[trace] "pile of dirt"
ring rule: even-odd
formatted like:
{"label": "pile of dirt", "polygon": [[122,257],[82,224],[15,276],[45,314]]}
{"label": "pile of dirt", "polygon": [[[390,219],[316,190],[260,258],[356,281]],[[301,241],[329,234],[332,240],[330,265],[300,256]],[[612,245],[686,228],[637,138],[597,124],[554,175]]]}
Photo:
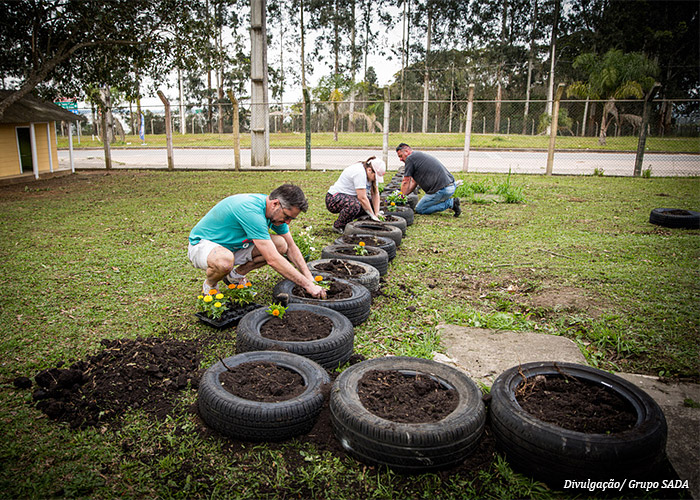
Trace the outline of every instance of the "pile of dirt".
{"label": "pile of dirt", "polygon": [[[115,419],[130,409],[141,409],[162,419],[172,411],[174,401],[179,392],[189,386],[197,387],[201,374],[199,368],[201,359],[197,342],[153,338],[102,340],[103,350],[93,356],[64,368],[63,364],[40,372],[34,377],[37,387],[32,394],[36,407],[52,419],[68,423],[73,428],[86,428]],[[23,377],[15,380],[16,387],[31,388],[31,379]]]}

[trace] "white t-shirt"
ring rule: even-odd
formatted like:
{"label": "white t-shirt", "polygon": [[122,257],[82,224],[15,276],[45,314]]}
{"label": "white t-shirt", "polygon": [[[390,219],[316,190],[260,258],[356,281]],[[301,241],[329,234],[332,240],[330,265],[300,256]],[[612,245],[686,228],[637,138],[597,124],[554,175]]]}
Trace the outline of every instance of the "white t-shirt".
{"label": "white t-shirt", "polygon": [[336,182],[328,191],[332,195],[340,193],[356,196],[357,194],[356,189],[366,189],[368,197],[371,192],[371,185],[368,181],[366,171],[363,162],[358,162],[345,168]]}

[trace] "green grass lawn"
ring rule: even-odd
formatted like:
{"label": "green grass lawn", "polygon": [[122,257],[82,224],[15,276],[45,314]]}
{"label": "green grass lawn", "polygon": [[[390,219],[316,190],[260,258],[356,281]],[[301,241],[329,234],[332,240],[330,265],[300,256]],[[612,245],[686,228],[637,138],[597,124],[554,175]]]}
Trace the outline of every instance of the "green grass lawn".
{"label": "green grass lawn", "polygon": [[[219,334],[192,318],[204,273],[191,267],[186,256],[187,235],[194,224],[221,198],[237,192],[269,192],[282,182],[295,182],[306,191],[311,207],[292,227],[312,226],[318,259],[321,248],[336,238],[329,229],[334,217],[325,210],[324,196],[338,172],[166,172],[100,171],[0,188],[2,278],[0,342],[2,357],[0,395],[0,487],[7,498],[83,497],[88,498],[141,497],[153,498],[246,497],[312,495],[319,498],[560,498],[568,496],[513,473],[498,455],[488,469],[443,481],[438,473],[404,477],[289,442],[282,447],[298,447],[305,460],[298,470],[280,461],[279,448],[261,444],[242,447],[243,461],[231,462],[226,438],[197,434],[189,407],[196,399],[196,390],[186,390],[175,414],[162,422],[135,411],[129,412],[120,427],[73,430],[53,422],[32,406],[30,392],[14,389],[12,379],[98,352],[101,339],[167,336],[182,339],[213,338],[202,367],[234,353],[234,332]],[[649,212],[656,207],[700,209],[700,179],[510,176],[509,182],[525,200],[515,204],[463,203],[463,216],[455,219],[450,212],[416,217],[386,277],[382,295],[374,299],[370,320],[356,328],[355,351],[367,357],[404,355],[429,358],[443,349],[436,325],[442,322],[565,336],[577,342],[590,364],[607,369],[698,380],[700,319],[700,231],[661,228],[648,223]],[[268,268],[250,275],[265,304],[280,277]],[[466,184],[502,185],[506,176],[462,174]],[[363,495],[345,488],[346,484],[362,485]]]}
{"label": "green grass lawn", "polygon": [[[531,136],[515,134],[473,134],[471,140],[471,148],[526,149],[548,150],[549,136]],[[600,147],[597,137],[583,137],[561,136],[557,138],[556,148],[564,150],[637,151],[638,137],[607,137],[606,145]],[[441,148],[453,148],[462,149],[464,145],[464,134],[432,133],[428,134],[416,133],[392,133],[389,140],[391,149],[400,143],[405,142],[418,149]],[[383,146],[383,135],[379,133],[341,133],[336,142],[332,133],[313,133],[311,141],[314,148],[375,148]],[[700,153],[700,139],[684,137],[675,138],[648,137],[646,144],[648,152]],[[233,147],[233,139],[231,134],[190,134],[182,135],[175,133],[173,137],[174,147]],[[305,136],[301,133],[270,133],[270,145],[274,148],[288,147],[305,148]],[[126,136],[125,140],[114,143],[112,147],[140,148],[145,147],[166,147],[165,135],[146,135],[146,146],[142,146],[142,141],[135,135]],[[74,136],[74,148],[102,147],[101,142],[89,136],[82,136],[79,144]],[[245,133],[240,136],[241,147],[250,148],[250,133]],[[68,148],[68,139],[65,137],[58,137],[58,148]]]}

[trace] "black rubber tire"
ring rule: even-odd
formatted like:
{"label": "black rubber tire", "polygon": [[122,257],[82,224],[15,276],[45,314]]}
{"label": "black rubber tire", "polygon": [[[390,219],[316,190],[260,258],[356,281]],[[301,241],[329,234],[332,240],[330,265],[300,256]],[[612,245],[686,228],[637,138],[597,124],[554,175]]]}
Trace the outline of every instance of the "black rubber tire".
{"label": "black rubber tire", "polygon": [[[639,477],[645,471],[654,469],[664,457],[667,434],[667,425],[663,414],[657,403],[648,395],[633,384],[619,377],[591,367],[571,363],[533,362],[508,369],[497,378],[490,391],[491,397],[490,411],[491,425],[498,446],[506,455],[508,462],[514,467],[544,481],[557,489],[565,479],[600,479]],[[637,423],[631,430],[610,434],[590,434],[568,430],[556,425],[539,420],[523,410],[516,400],[515,392],[523,380],[540,375],[550,375],[557,376],[561,374],[605,386],[632,405],[637,413]]]}
{"label": "black rubber tire", "polygon": [[353,245],[328,245],[322,249],[321,258],[326,259],[343,259],[366,263],[376,268],[381,277],[388,273],[388,254],[382,248],[366,246],[369,252],[373,252],[366,255],[346,254],[341,252],[341,250],[353,249]]}
{"label": "black rubber tire", "polygon": [[389,261],[395,258],[396,254],[396,244],[392,239],[372,234],[354,234],[350,235],[344,235],[336,239],[333,243],[335,245],[354,245],[361,241],[363,237],[373,239],[374,241],[367,243],[373,246],[384,249],[387,252]]}
{"label": "black rubber tire", "polygon": [[671,228],[700,229],[700,212],[680,209],[660,208],[655,208],[650,212],[649,222],[658,225]]}
{"label": "black rubber tire", "polygon": [[345,226],[344,234],[370,234],[389,238],[395,242],[397,248],[400,246],[402,238],[402,233],[400,229],[381,222],[369,221],[352,221]]}
{"label": "black rubber tire", "polygon": [[[379,290],[380,282],[380,275],[378,270],[373,266],[364,262],[352,260],[351,263],[364,269],[364,273],[348,278],[340,278],[343,279],[347,279],[360,285],[364,286],[371,292],[376,292]],[[307,265],[313,276],[323,272],[329,272],[318,268],[318,266],[329,263],[333,260],[349,261],[350,260],[345,258],[339,259],[326,259],[324,258],[308,262]]]}
{"label": "black rubber tire", "polygon": [[409,207],[414,210],[419,200],[419,198],[418,194],[414,192],[414,193],[409,194],[407,197],[407,202]]}
{"label": "black rubber tire", "polygon": [[331,309],[314,305],[300,304],[288,304],[287,311],[308,311],[329,318],[333,324],[331,332],[326,338],[310,341],[282,341],[270,339],[262,336],[260,332],[262,325],[271,318],[266,308],[259,308],[245,315],[240,321],[236,331],[236,353],[256,351],[275,350],[294,353],[312,360],[327,370],[333,370],[347,362],[353,352],[354,334],[353,326],[345,316]]}
{"label": "black rubber tire", "polygon": [[[396,227],[400,229],[402,234],[402,237],[406,237],[407,223],[405,219],[393,213],[385,213],[385,219],[391,219],[381,221],[382,223]],[[363,216],[357,220],[364,221],[372,221],[368,216]]]}
{"label": "black rubber tire", "polygon": [[323,406],[323,386],[331,381],[328,373],[316,363],[304,357],[291,353],[272,351],[256,351],[236,355],[223,360],[229,368],[250,362],[271,362],[302,375],[307,389],[299,396],[288,400],[274,403],[254,401],[241,398],[230,393],[220,384],[219,377],[226,369],[220,360],[207,370],[200,381],[198,391],[198,406],[201,417],[211,428],[224,435],[237,439],[252,441],[278,441],[307,433],[314,425]]}
{"label": "black rubber tire", "polygon": [[381,207],[385,215],[391,215],[405,219],[407,227],[414,223],[414,211],[410,206],[406,205],[407,206],[397,206],[393,212],[386,207]]}
{"label": "black rubber tire", "polygon": [[[486,410],[482,401],[482,394],[474,382],[462,372],[447,365],[423,359],[406,357],[387,357],[368,360],[352,366],[339,375],[331,390],[330,404],[331,420],[336,436],[346,450],[363,462],[385,465],[401,473],[418,473],[447,468],[460,464],[475,448],[483,433],[486,420]],[[458,407],[441,421],[434,423],[411,424],[390,421],[379,417],[368,411],[359,400],[358,384],[363,375],[372,370],[396,370],[412,374],[419,373],[428,375],[438,380],[443,384],[458,391],[459,397]]]}
{"label": "black rubber tire", "polygon": [[[290,303],[302,303],[315,305],[332,309],[346,316],[354,326],[361,324],[369,318],[371,302],[371,295],[368,289],[363,286],[344,280],[335,278],[337,281],[348,284],[352,289],[353,293],[351,297],[344,299],[323,300],[317,299],[307,298],[295,295],[292,292],[296,285],[292,281],[285,279],[276,284],[273,290],[273,297],[277,298],[281,294],[287,294]],[[325,279],[331,275],[320,273]]]}

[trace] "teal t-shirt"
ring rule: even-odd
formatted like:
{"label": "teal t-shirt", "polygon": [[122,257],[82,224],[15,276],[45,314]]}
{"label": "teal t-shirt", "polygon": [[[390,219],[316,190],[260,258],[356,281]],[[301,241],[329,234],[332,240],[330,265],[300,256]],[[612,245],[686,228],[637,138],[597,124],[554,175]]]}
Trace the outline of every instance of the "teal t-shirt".
{"label": "teal t-shirt", "polygon": [[195,226],[191,231],[189,237],[190,244],[195,245],[202,239],[210,240],[234,252],[239,249],[249,247],[253,239],[270,240],[269,228],[278,234],[285,234],[289,231],[288,224],[275,225],[265,216],[266,194],[239,194],[225,198],[215,205]]}

